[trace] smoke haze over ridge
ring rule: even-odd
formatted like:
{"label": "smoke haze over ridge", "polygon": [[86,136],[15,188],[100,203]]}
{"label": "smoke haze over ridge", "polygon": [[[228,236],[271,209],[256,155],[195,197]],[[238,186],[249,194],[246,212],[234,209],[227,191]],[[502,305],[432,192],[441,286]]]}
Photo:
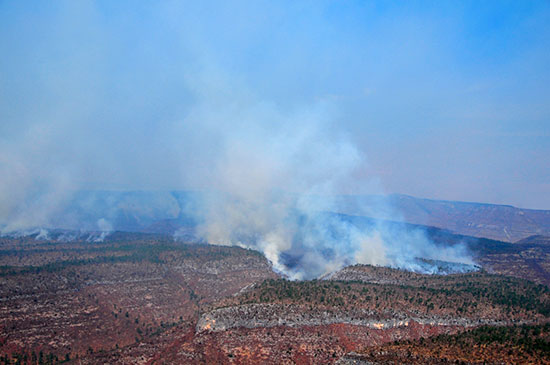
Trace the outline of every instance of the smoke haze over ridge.
{"label": "smoke haze over ridge", "polygon": [[[447,9],[423,9],[409,18],[400,9],[354,5],[340,8],[329,2],[324,4],[214,3],[203,5],[173,2],[155,4],[66,1],[53,4],[1,4],[0,53],[7,56],[0,59],[0,165],[3,175],[0,184],[0,222],[4,233],[52,225],[59,214],[67,218],[66,226],[79,227],[64,211],[78,191],[90,189],[137,190],[171,190],[188,189],[213,192],[196,210],[200,236],[211,243],[241,245],[261,249],[277,268],[297,277],[311,277],[346,263],[359,262],[404,266],[417,256],[438,255],[421,232],[394,232],[383,226],[365,233],[337,217],[321,214],[335,209],[330,197],[342,193],[384,193],[388,186],[418,192],[425,188],[416,176],[426,174],[425,184],[433,189],[443,186],[457,192],[456,171],[448,176],[436,176],[426,165],[447,166],[449,161],[476,170],[464,179],[465,191],[472,189],[471,197],[498,190],[491,198],[497,200],[516,187],[494,188],[489,177],[484,190],[477,191],[469,182],[478,180],[479,172],[496,163],[470,164],[492,147],[502,146],[500,138],[480,148],[487,130],[499,125],[498,134],[516,133],[516,120],[503,121],[471,100],[481,97],[497,105],[507,105],[508,96],[490,90],[497,77],[475,78],[481,71],[456,60],[455,50],[441,50],[437,34],[442,31],[451,37],[462,38],[438,20],[440,13],[449,14]],[[548,114],[543,74],[542,81],[521,74],[519,89],[539,90],[532,99],[520,98],[516,107],[529,117],[527,133],[535,136],[525,157],[513,149],[503,153],[539,161],[531,174],[533,197],[543,189],[548,138],[543,129]],[[464,120],[479,127],[480,139],[473,142],[475,153],[451,151],[423,139],[435,120],[445,125],[437,133],[456,137]],[[521,13],[538,30],[549,12],[542,4],[537,9],[523,9]],[[86,229],[109,230],[108,213]],[[532,46],[524,52],[535,52],[544,42],[526,35]],[[283,252],[288,262],[302,261],[296,270],[280,261]],[[500,90],[518,86],[515,79],[505,79]],[[447,76],[447,67],[460,69],[462,77]],[[443,92],[438,80],[442,77],[449,90]],[[495,173],[509,169],[499,161]],[[491,68],[492,55],[487,55],[485,68]],[[541,61],[525,60],[530,67],[545,62]],[[441,58],[441,64],[429,65],[427,61]],[[443,113],[460,111],[461,118]],[[459,145],[465,141],[459,138],[448,145]],[[451,157],[433,161],[437,154]],[[455,257],[469,260],[463,251]],[[533,30],[521,23],[527,35]]]}

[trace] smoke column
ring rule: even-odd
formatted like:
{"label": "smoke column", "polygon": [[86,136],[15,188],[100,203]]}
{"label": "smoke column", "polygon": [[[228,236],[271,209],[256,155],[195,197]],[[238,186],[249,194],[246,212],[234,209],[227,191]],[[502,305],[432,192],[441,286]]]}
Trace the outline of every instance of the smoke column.
{"label": "smoke column", "polygon": [[[211,105],[209,98],[198,105],[184,125],[202,126],[194,134],[208,137],[195,152],[192,165],[207,165],[207,175],[190,170],[189,182],[215,192],[207,195],[199,204],[200,209],[189,214],[196,214],[199,222],[199,236],[211,244],[234,245],[260,250],[270,261],[275,269],[294,279],[315,278],[351,264],[359,263],[390,266],[425,272],[431,270],[416,263],[418,257],[472,263],[461,245],[444,249],[434,247],[421,229],[409,230],[378,221],[367,227],[359,227],[344,216],[332,213],[339,210],[335,195],[358,184],[373,185],[371,181],[357,180],[357,170],[366,167],[365,159],[334,121],[336,112],[327,102],[312,105],[289,114],[280,112],[275,105],[266,102],[246,100],[237,102],[238,108],[234,108],[235,100],[233,95],[229,100],[218,99],[217,105]],[[393,212],[382,198],[376,205],[367,207],[363,210]],[[388,214],[389,219],[399,220],[398,212]],[[213,148],[208,140],[216,141]]]}
{"label": "smoke column", "polygon": [[[382,183],[369,173],[366,157],[349,133],[350,116],[343,117],[342,94],[363,94],[356,77],[365,69],[363,56],[349,64],[355,49],[342,47],[350,34],[335,34],[322,11],[314,6],[303,8],[266,3],[258,7],[247,3],[198,5],[194,3],[165,2],[149,6],[67,1],[29,9],[17,2],[1,4],[0,81],[0,229],[3,234],[35,232],[42,238],[49,237],[44,229],[59,227],[100,232],[96,237],[100,241],[112,228],[116,209],[138,216],[138,211],[170,218],[193,206],[188,214],[196,218],[198,235],[210,244],[246,246],[262,251],[276,269],[293,278],[313,278],[354,262],[414,268],[416,257],[469,260],[462,252],[437,251],[422,232],[401,230],[379,223],[364,228],[333,212],[339,211],[334,196],[345,193],[383,193]],[[117,205],[105,197],[103,213],[92,201],[80,201],[79,209],[95,217],[84,224],[70,205],[82,190],[153,191],[193,190],[207,193],[195,204],[179,207],[168,192],[159,199],[134,205]]]}

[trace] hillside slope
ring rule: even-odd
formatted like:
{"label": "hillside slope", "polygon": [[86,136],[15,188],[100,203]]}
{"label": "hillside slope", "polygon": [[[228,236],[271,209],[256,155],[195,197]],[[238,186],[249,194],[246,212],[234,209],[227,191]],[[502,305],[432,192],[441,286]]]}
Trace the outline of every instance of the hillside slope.
{"label": "hillside slope", "polygon": [[369,216],[375,218],[382,219],[399,220],[410,223],[436,227],[446,229],[457,234],[487,238],[510,242],[514,242],[533,235],[543,235],[550,236],[550,210],[537,210],[517,208],[513,206],[451,201],[423,199],[405,195],[394,194],[386,197],[378,196],[340,196],[338,204],[340,213]]}
{"label": "hillside slope", "polygon": [[[343,195],[334,197],[309,197],[313,201],[318,198],[325,208],[327,200],[331,202],[327,209],[332,212],[392,221],[398,221],[446,229],[456,234],[494,239],[509,242],[515,242],[534,235],[550,236],[550,210],[536,210],[516,208],[512,206],[437,200],[423,199],[405,195]],[[186,239],[194,239],[194,228],[198,224],[205,201],[216,197],[210,193],[185,191],[78,191],[72,198],[51,220],[50,228],[60,228],[78,230],[93,231],[98,229],[98,221],[104,220],[110,224],[113,230],[158,233],[170,235],[177,231]],[[4,222],[0,222],[1,231]]]}

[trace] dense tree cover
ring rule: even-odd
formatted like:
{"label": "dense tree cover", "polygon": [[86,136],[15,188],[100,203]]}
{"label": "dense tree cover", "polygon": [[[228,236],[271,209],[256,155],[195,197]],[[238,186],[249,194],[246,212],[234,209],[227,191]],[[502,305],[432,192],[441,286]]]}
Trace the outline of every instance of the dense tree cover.
{"label": "dense tree cover", "polygon": [[478,317],[482,311],[495,314],[495,318],[508,319],[531,313],[546,317],[550,315],[550,290],[546,287],[523,280],[481,273],[441,277],[432,277],[433,283],[427,278],[422,278],[418,285],[380,284],[346,281],[313,280],[311,281],[267,280],[248,292],[222,303],[224,305],[255,303],[287,302],[301,304],[377,309],[414,310],[426,313],[437,312],[443,314],[453,314],[470,317]]}
{"label": "dense tree cover", "polygon": [[436,343],[457,345],[464,348],[474,345],[501,344],[505,344],[511,348],[518,347],[529,353],[536,352],[545,356],[550,356],[550,323],[538,325],[504,326],[483,326],[454,335],[441,335],[433,337],[429,341]]}
{"label": "dense tree cover", "polygon": [[509,363],[550,363],[550,323],[535,325],[497,326],[482,326],[456,334],[448,335],[441,335],[415,340],[398,341],[380,346],[367,348],[362,351],[363,360],[375,362],[384,362],[422,364],[437,364],[496,363],[500,364]]}
{"label": "dense tree cover", "polygon": [[[98,247],[92,246],[84,248],[80,247],[56,250],[56,252],[67,253],[69,257],[78,257],[85,254],[92,254],[96,257],[83,259],[65,259],[41,265],[34,265],[20,266],[6,265],[0,266],[0,277],[11,276],[20,274],[62,271],[69,267],[95,264],[129,262],[135,263],[145,261],[162,264],[170,260],[166,256],[170,253],[176,255],[178,259],[192,258],[206,260],[220,260],[235,255],[243,255],[262,256],[257,251],[219,246],[211,246],[174,243],[160,243],[156,244],[128,244],[112,246],[104,246]],[[52,250],[35,250],[19,251],[18,254],[38,254],[51,251]],[[0,256],[14,254],[15,250],[0,250]]]}

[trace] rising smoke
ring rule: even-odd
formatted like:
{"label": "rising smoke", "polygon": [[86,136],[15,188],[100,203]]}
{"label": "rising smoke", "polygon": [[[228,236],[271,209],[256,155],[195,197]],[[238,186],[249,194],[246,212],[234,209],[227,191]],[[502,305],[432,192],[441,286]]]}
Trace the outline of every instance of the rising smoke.
{"label": "rising smoke", "polygon": [[[238,62],[226,64],[216,51],[225,38],[209,43],[214,34],[184,8],[155,8],[152,17],[158,17],[158,29],[146,29],[139,34],[139,42],[130,34],[112,38],[120,29],[105,21],[94,5],[71,5],[69,1],[49,18],[39,20],[35,33],[26,35],[27,57],[21,66],[17,57],[2,64],[3,70],[20,69],[25,71],[6,78],[1,93],[18,92],[27,96],[16,103],[3,99],[0,153],[0,227],[3,233],[36,232],[41,239],[48,239],[46,228],[64,228],[98,232],[91,240],[100,240],[115,227],[113,222],[120,210],[138,220],[145,216],[177,217],[183,211],[196,222],[196,236],[209,243],[253,248],[262,251],[276,269],[292,278],[313,278],[353,263],[386,265],[422,271],[430,271],[415,261],[418,257],[455,261],[471,262],[460,247],[436,249],[421,230],[405,229],[379,222],[362,226],[341,214],[335,195],[365,190],[364,186],[378,186],[375,177],[365,178],[368,167],[365,157],[340,122],[341,112],[336,98],[312,93],[312,97],[293,100],[272,96],[250,79],[257,75],[238,67]],[[180,204],[169,194],[154,195],[138,204],[121,204],[102,197],[103,211],[98,211],[98,200],[78,199],[78,213],[74,208],[74,201],[84,189],[159,190],[193,189],[207,193],[190,205]],[[19,38],[7,37],[0,50],[3,55],[18,54]],[[246,45],[252,33],[247,27],[232,35],[237,45]],[[365,211],[393,211],[382,199],[379,206],[365,207]],[[316,54],[295,49],[309,59]],[[29,74],[30,81],[17,79],[19,74]],[[90,220],[84,223],[82,211],[90,213]],[[159,42],[155,31],[162,32],[165,42]],[[387,218],[399,220],[399,213],[393,212]],[[3,34],[16,34],[6,27]]]}
{"label": "rising smoke", "polygon": [[[324,103],[316,104],[290,114],[281,113],[275,106],[265,102],[239,103],[239,109],[223,107],[234,103],[232,98],[213,106],[206,100],[195,108],[185,125],[202,125],[200,135],[206,135],[216,142],[216,153],[212,153],[208,140],[200,145],[205,147],[196,151],[197,160],[192,164],[208,166],[208,173],[204,175],[189,171],[194,182],[207,189],[219,193],[209,195],[198,204],[199,208],[189,214],[198,214],[198,235],[210,244],[233,245],[261,250],[276,269],[294,279],[318,277],[347,265],[357,263],[392,266],[423,272],[434,270],[416,262],[418,257],[472,263],[461,245],[441,249],[434,246],[421,229],[408,229],[380,221],[361,227],[345,216],[333,213],[341,210],[336,199],[337,194],[357,184],[357,170],[365,167],[364,157],[333,121],[335,112]],[[364,207],[363,211],[383,210],[388,218],[397,220],[401,218],[386,205],[388,200],[380,199],[375,206]],[[369,184],[368,180],[359,183]]]}

